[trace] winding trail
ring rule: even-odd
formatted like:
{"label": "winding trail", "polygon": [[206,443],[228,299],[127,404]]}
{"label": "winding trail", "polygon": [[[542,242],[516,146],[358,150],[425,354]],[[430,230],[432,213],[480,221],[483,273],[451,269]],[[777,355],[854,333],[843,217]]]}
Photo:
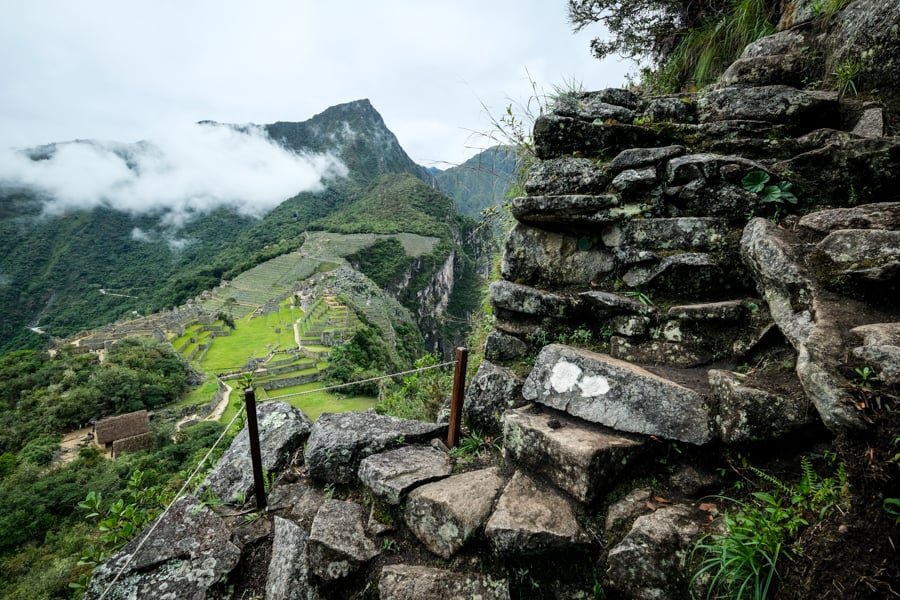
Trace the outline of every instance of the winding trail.
{"label": "winding trail", "polygon": [[[227,408],[231,393],[233,388],[226,383],[222,382],[226,389],[226,390],[222,397],[212,412],[201,421],[218,421]],[[196,413],[189,415],[187,415],[178,420],[175,427],[176,431],[180,431],[183,425],[187,422],[193,420],[196,415]]]}

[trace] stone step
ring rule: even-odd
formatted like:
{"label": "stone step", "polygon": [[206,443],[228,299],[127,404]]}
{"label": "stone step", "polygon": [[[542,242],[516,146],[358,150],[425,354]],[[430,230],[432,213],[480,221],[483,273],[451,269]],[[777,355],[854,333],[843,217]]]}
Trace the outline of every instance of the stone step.
{"label": "stone step", "polygon": [[576,518],[575,508],[571,499],[557,490],[547,487],[521,471],[517,471],[506,486],[499,498],[495,509],[485,526],[484,534],[496,552],[501,555],[517,555],[540,554],[550,551],[562,551],[571,550],[583,541],[583,532]]}
{"label": "stone step", "polygon": [[532,196],[587,195],[594,195],[601,194],[606,188],[611,178],[607,173],[606,169],[595,161],[586,158],[562,157],[538,162],[530,171],[524,186],[527,194]]}
{"label": "stone step", "polygon": [[569,297],[531,287],[500,280],[492,283],[489,289],[489,298],[494,308],[537,317],[564,318],[570,317],[575,307],[575,302]]}
{"label": "stone step", "polygon": [[446,559],[454,555],[484,525],[490,514],[495,500],[505,483],[497,468],[489,468],[457,475],[416,488],[408,496],[404,513],[404,520],[409,528],[429,551]]}
{"label": "stone step", "polygon": [[726,220],[717,218],[687,217],[678,218],[658,218],[636,219],[616,224],[608,225],[602,229],[602,240],[607,247],[622,247],[631,250],[707,250],[724,241],[728,229]]}
{"label": "stone step", "polygon": [[777,124],[787,124],[797,131],[809,131],[815,128],[827,127],[840,128],[840,118],[837,92],[801,90],[784,85],[771,85],[756,87],[736,86],[711,89],[700,95],[698,102],[698,113],[701,123],[736,119],[757,120]]}
{"label": "stone step", "polygon": [[727,294],[732,286],[732,282],[726,277],[721,267],[709,254],[692,252],[672,255],[658,261],[633,266],[622,275],[622,281],[631,288],[638,288],[642,291],[677,298],[713,299]]}
{"label": "stone step", "polygon": [[523,388],[524,398],[571,414],[582,419],[624,432],[637,433],[696,444],[704,444],[712,439],[710,425],[712,414],[707,400],[700,393],[634,365],[605,355],[553,343],[542,349]]}
{"label": "stone step", "polygon": [[313,521],[308,540],[308,559],[310,571],[323,580],[330,581],[347,577],[380,553],[372,540],[365,533],[365,512],[363,507],[353,502],[333,499],[324,501]]}
{"label": "stone step", "polygon": [[577,153],[588,156],[602,153],[617,154],[623,150],[638,147],[655,147],[668,145],[671,139],[656,130],[634,125],[597,121],[586,121],[576,118],[552,114],[540,116],[534,123],[533,133],[535,152],[538,158],[544,160]]}
{"label": "stone step", "polygon": [[652,209],[654,204],[646,202],[623,202],[617,194],[606,194],[602,195],[547,195],[518,197],[511,202],[511,212],[514,218],[520,222],[525,223],[555,225],[595,225],[615,222],[638,216]]}
{"label": "stone step", "polygon": [[639,437],[620,433],[594,425],[553,410],[533,405],[505,412],[503,416],[503,424],[505,444],[504,453],[508,460],[525,469],[540,475],[581,502],[591,502],[611,487],[614,478],[645,451],[645,444]]}
{"label": "stone step", "polygon": [[674,145],[670,146],[647,148],[630,148],[622,151],[611,160],[607,167],[609,174],[614,176],[622,171],[644,167],[653,166],[658,166],[669,160],[685,153],[684,146]]}
{"label": "stone step", "polygon": [[420,485],[444,478],[450,475],[452,468],[447,454],[429,446],[408,446],[387,452],[370,456],[361,461],[358,478],[377,496],[394,505],[399,504],[410,490]]}

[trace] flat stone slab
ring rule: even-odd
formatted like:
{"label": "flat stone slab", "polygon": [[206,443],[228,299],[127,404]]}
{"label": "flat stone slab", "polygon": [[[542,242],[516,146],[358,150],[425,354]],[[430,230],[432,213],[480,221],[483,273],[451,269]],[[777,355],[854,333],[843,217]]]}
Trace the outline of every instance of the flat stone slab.
{"label": "flat stone slab", "polygon": [[601,244],[595,244],[586,236],[568,235],[519,224],[508,234],[501,266],[501,275],[506,281],[550,289],[560,286],[588,285],[593,281],[601,279],[614,270],[615,262],[612,252]]}
{"label": "flat stone slab", "polygon": [[849,208],[840,208],[819,211],[803,216],[798,223],[798,229],[807,232],[822,235],[838,230],[855,229],[878,229],[891,230],[900,229],[900,202],[887,202],[883,203],[868,204]]}
{"label": "flat stone slab", "polygon": [[271,557],[266,582],[266,600],[284,600],[307,599],[312,590],[308,577],[309,573],[308,554],[308,535],[299,525],[275,515],[274,520],[274,532]]}
{"label": "flat stone slab", "polygon": [[489,288],[489,295],[491,303],[494,307],[519,313],[541,317],[564,318],[570,315],[574,303],[567,297],[526,286],[500,280],[492,283]]}
{"label": "flat stone slab", "polygon": [[359,479],[377,496],[392,504],[399,504],[401,500],[413,487],[449,476],[452,469],[449,455],[429,446],[408,446],[372,456],[362,460],[359,471]]}
{"label": "flat stone slab", "polygon": [[521,471],[517,471],[504,489],[491,516],[486,524],[484,534],[497,552],[504,555],[527,554],[538,554],[549,550],[568,549],[580,542],[582,531],[576,518],[574,506],[569,497],[536,481]]}
{"label": "flat stone slab", "polygon": [[504,451],[509,460],[533,472],[538,473],[581,502],[590,502],[610,487],[615,477],[644,452],[644,443],[636,436],[622,434],[587,423],[549,409],[532,406],[506,412],[503,417],[505,446]]}
{"label": "flat stone slab", "polygon": [[837,230],[830,233],[818,244],[818,248],[822,251],[833,261],[844,267],[852,268],[862,266],[868,266],[900,258],[900,231],[863,229],[861,230]]}
{"label": "flat stone slab", "polygon": [[530,196],[515,198],[511,204],[511,212],[514,218],[523,223],[572,224],[595,224],[619,221],[639,215],[651,208],[649,204],[634,202],[621,202],[619,196],[612,194],[602,195],[576,195]]}
{"label": "flat stone slab", "polygon": [[314,423],[305,451],[305,462],[310,476],[321,481],[336,483],[350,483],[356,477],[360,462],[366,457],[407,444],[417,444],[426,442],[435,437],[443,437],[446,433],[446,425],[404,419],[368,413],[325,413]]}
{"label": "flat stone slab", "polygon": [[605,355],[557,344],[547,346],[541,351],[523,388],[523,395],[526,400],[538,402],[586,420],[622,431],[656,436],[696,444],[704,444],[712,438],[710,428],[711,412],[705,399],[697,392],[631,364]]}
{"label": "flat stone slab", "polygon": [[372,541],[367,537],[364,526],[366,515],[364,509],[359,505],[353,502],[338,500],[327,500],[320,508],[312,524],[308,544],[309,567],[312,573],[325,580],[334,580],[346,577],[380,553]]}
{"label": "flat stone slab", "polygon": [[170,598],[205,598],[209,588],[225,579],[240,560],[241,550],[231,542],[231,530],[221,518],[190,495],[176,501],[141,549],[135,554],[137,546],[145,535],[138,535],[108,560],[95,569],[84,598],[98,599],[121,570],[126,569],[110,590],[109,598],[165,599]]}
{"label": "flat stone slab", "polygon": [[749,305],[754,302],[758,305],[762,302],[758,300],[731,300],[718,302],[673,306],[667,312],[667,317],[688,321],[739,321],[749,316]]}
{"label": "flat stone slab", "polygon": [[567,157],[541,161],[531,169],[525,184],[525,191],[530,195],[556,195],[577,194],[581,195],[600,194],[610,181],[605,169],[589,159]]}
{"label": "flat stone slab", "polygon": [[[301,411],[283,402],[269,402],[258,405],[257,413],[261,455],[264,469],[268,472],[277,472],[284,468],[294,451],[300,447],[310,434],[312,423]],[[245,426],[235,438],[230,446],[207,476],[200,486],[200,493],[208,488],[223,502],[234,502],[242,496],[249,497],[253,490],[253,481],[248,428]]]}
{"label": "flat stone slab", "polygon": [[490,576],[456,572],[429,567],[398,564],[383,566],[378,586],[380,600],[470,600],[474,599],[487,600],[509,600],[508,582],[503,579],[495,579]]}
{"label": "flat stone slab", "polygon": [[408,496],[404,516],[406,524],[429,551],[447,559],[457,552],[476,532],[486,521],[490,513],[495,499],[505,483],[497,468],[490,468],[457,475],[416,488]]}
{"label": "flat stone slab", "polygon": [[698,101],[698,112],[701,122],[728,120],[757,120],[772,123],[784,123],[807,131],[816,127],[827,127],[839,124],[838,97],[837,92],[808,91],[781,85],[771,85],[756,87],[747,87],[741,86],[712,89],[701,95]]}
{"label": "flat stone slab", "polygon": [[683,146],[674,145],[656,148],[633,148],[624,150],[614,157],[607,167],[611,173],[617,173],[626,170],[655,165],[686,153]]}
{"label": "flat stone slab", "polygon": [[874,323],[853,328],[849,331],[860,338],[864,346],[896,346],[900,347],[900,322],[889,322],[887,323]]}
{"label": "flat stone slab", "polygon": [[638,219],[615,225],[604,227],[602,234],[603,243],[609,246],[660,250],[683,249],[707,249],[722,241],[727,233],[727,223],[724,219],[696,217],[682,217],[678,218],[666,218]]}
{"label": "flat stone slab", "polygon": [[635,300],[609,292],[594,291],[579,293],[582,303],[589,307],[592,315],[598,318],[604,318],[619,315],[636,315],[649,316],[655,314],[656,310],[653,306],[646,305]]}

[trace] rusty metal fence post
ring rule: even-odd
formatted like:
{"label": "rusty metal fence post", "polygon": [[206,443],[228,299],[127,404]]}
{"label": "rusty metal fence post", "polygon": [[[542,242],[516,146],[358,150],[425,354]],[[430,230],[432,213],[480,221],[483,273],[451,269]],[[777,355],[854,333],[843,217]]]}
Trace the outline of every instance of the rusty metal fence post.
{"label": "rusty metal fence post", "polygon": [[264,510],[267,504],[266,499],[265,483],[262,465],[257,416],[255,393],[254,388],[250,387],[245,389],[246,418],[250,443],[250,448],[257,510]]}
{"label": "rusty metal fence post", "polygon": [[462,409],[465,391],[465,386],[468,351],[466,348],[460,347],[456,349],[456,358],[450,408],[450,414],[447,441],[447,447],[452,448],[456,447],[459,441],[461,425]]}

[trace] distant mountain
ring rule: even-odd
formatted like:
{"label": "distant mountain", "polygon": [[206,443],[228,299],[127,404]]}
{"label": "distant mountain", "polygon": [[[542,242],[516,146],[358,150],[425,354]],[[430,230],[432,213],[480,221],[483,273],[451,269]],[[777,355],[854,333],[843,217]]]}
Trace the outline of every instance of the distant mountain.
{"label": "distant mountain", "polygon": [[506,193],[515,177],[516,165],[516,157],[514,149],[508,146],[495,146],[487,149],[461,164],[447,169],[434,176],[439,189],[454,200],[459,213],[476,219],[486,207],[503,204]]}
{"label": "distant mountain", "polygon": [[[43,347],[51,336],[62,337],[124,317],[151,313],[180,303],[258,264],[300,246],[309,227],[345,229],[339,217],[328,218],[345,208],[355,231],[373,231],[384,225],[388,216],[383,210],[375,220],[363,206],[376,197],[399,210],[411,196],[405,196],[411,189],[431,191],[435,181],[428,171],[411,160],[368,99],[334,106],[304,122],[280,122],[262,126],[270,137],[289,149],[304,152],[329,152],[338,156],[349,169],[348,177],[330,182],[322,192],[304,192],[286,199],[258,220],[224,207],[193,218],[174,231],[165,221],[165,214],[133,214],[102,206],[89,210],[70,210],[55,216],[41,215],[42,202],[34,193],[17,189],[0,190],[0,235],[5,249],[0,257],[0,302],[5,307],[0,319],[0,352],[27,347]],[[443,211],[439,218],[410,207],[417,217],[407,221],[407,229],[434,230],[441,238],[440,255],[427,262],[436,269],[448,254],[448,244],[456,247],[464,237],[458,230],[460,224],[450,217],[449,199],[431,203]],[[135,145],[87,141],[70,142],[76,145],[98,145],[111,150],[132,170],[131,153],[148,148],[146,141]],[[30,150],[30,159],[40,161],[50,157],[65,145],[52,144]],[[419,277],[425,285],[431,274],[420,271]]]}

